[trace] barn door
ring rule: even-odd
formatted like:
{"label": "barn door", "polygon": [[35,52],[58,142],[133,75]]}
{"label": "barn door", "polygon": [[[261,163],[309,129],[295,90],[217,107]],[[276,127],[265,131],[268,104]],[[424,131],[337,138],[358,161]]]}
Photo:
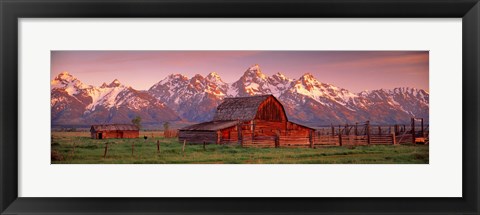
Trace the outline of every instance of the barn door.
{"label": "barn door", "polygon": [[230,131],[228,130],[222,130],[222,140],[230,140]]}
{"label": "barn door", "polygon": [[98,133],[98,139],[103,139],[102,134],[103,133]]}

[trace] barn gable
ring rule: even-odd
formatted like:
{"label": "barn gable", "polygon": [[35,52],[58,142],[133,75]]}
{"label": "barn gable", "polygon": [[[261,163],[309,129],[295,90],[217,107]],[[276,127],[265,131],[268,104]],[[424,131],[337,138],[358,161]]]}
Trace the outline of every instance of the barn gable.
{"label": "barn gable", "polygon": [[287,121],[287,117],[284,109],[280,102],[272,95],[259,95],[261,96],[241,97],[229,98],[225,98],[223,103],[218,106],[213,121],[234,121],[232,120],[249,121],[255,119],[269,120],[274,121]]}

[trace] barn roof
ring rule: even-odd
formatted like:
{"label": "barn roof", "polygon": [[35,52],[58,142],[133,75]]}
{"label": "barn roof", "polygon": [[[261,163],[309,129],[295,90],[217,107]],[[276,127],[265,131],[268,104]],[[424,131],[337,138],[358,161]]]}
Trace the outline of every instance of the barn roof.
{"label": "barn roof", "polygon": [[317,130],[316,129],[309,126],[304,125],[297,122],[291,121],[288,122],[291,123],[305,128],[313,130]]}
{"label": "barn roof", "polygon": [[246,121],[254,119],[259,107],[266,99],[273,95],[261,95],[257,96],[243,97],[225,98],[224,101],[218,106],[213,121],[223,120],[241,120]]}
{"label": "barn roof", "polygon": [[91,130],[100,131],[111,131],[122,130],[126,131],[139,130],[139,129],[136,125],[130,124],[103,124],[99,125],[93,125],[91,126]]}
{"label": "barn roof", "polygon": [[179,130],[190,131],[215,131],[226,128],[234,126],[237,124],[237,121],[209,121],[211,122],[206,122],[192,125],[185,127]]}

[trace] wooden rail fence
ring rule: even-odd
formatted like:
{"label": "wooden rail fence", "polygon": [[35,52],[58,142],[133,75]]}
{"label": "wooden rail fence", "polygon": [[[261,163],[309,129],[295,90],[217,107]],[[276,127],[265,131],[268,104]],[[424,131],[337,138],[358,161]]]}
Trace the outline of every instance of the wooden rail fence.
{"label": "wooden rail fence", "polygon": [[[371,125],[369,121],[359,123],[340,125],[334,125],[318,127],[313,131],[309,133],[294,133],[290,131],[284,132],[283,131],[273,132],[267,136],[264,132],[255,133],[246,131],[243,131],[241,135],[228,135],[229,139],[225,139],[222,137],[218,137],[219,144],[227,144],[240,145],[243,147],[263,147],[267,148],[280,147],[289,147],[312,148],[326,146],[345,146],[368,145],[384,145],[407,144],[415,144],[420,141],[428,145],[428,126],[424,127],[423,123],[423,119],[420,119],[421,123],[421,127],[416,127],[417,118],[412,118],[411,125]],[[199,143],[204,142],[210,143],[208,138],[204,140],[198,139]],[[265,128],[261,129],[257,128],[257,130],[262,130],[269,131]],[[172,135],[178,135],[178,132],[175,131]]]}
{"label": "wooden rail fence", "polygon": [[279,135],[268,137],[260,137],[249,135],[244,137],[242,147],[298,147],[313,148],[319,146],[345,146],[368,145],[384,145],[407,144],[415,144],[422,141],[428,143],[428,128],[423,127],[423,119],[421,119],[421,130],[415,130],[415,121],[420,120],[416,118],[412,118],[412,123],[410,126],[402,125],[378,126],[371,126],[368,120],[364,123],[356,123],[352,125],[343,125],[331,126],[318,129],[308,136]]}

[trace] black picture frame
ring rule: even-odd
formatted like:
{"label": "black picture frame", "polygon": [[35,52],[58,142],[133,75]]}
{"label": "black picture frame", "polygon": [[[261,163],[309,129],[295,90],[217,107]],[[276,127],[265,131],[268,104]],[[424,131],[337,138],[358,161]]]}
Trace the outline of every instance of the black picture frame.
{"label": "black picture frame", "polygon": [[[1,18],[0,95],[0,210],[2,214],[167,214],[248,214],[387,214],[479,214],[479,131],[479,74],[480,6],[477,0],[410,0],[406,1],[392,0],[256,0],[145,0],[141,1],[129,0],[110,1],[72,0],[0,0],[0,10]],[[463,147],[462,152],[463,198],[18,198],[18,85],[18,18],[31,18],[63,18],[80,17],[101,18],[164,17],[214,17],[218,18],[235,17],[278,18],[314,17],[377,18],[385,17],[406,18],[447,18],[452,17],[463,18],[462,27],[463,71],[462,75]]]}

